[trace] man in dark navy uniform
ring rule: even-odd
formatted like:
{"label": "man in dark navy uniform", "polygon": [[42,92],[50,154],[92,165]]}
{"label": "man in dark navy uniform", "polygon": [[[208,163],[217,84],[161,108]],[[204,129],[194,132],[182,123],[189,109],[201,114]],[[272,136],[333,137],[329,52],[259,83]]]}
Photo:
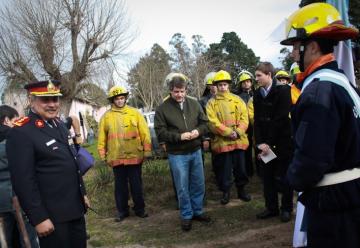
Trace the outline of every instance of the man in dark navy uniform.
{"label": "man in dark navy uniform", "polygon": [[41,247],[75,247],[86,247],[86,234],[84,214],[89,203],[86,197],[84,185],[75,157],[76,151],[70,135],[64,124],[58,119],[60,90],[59,81],[45,81],[27,84],[25,88],[29,94],[31,109],[29,115],[18,121],[17,126],[12,129],[7,140],[7,151],[13,187],[23,209],[38,234]]}
{"label": "man in dark navy uniform", "polygon": [[294,156],[287,172],[287,178],[290,184],[297,190],[303,192],[299,198],[300,202],[304,204],[305,208],[304,218],[301,227],[306,229],[307,235],[307,247],[327,247],[360,248],[360,97],[345,75],[339,68],[333,53],[334,47],[339,41],[358,37],[358,30],[350,27],[345,26],[338,11],[332,5],[325,3],[313,3],[298,10],[287,19],[287,37],[280,44],[293,46],[292,56],[299,65],[302,73],[297,74],[297,80],[301,93],[291,114],[294,129],[295,149]]}

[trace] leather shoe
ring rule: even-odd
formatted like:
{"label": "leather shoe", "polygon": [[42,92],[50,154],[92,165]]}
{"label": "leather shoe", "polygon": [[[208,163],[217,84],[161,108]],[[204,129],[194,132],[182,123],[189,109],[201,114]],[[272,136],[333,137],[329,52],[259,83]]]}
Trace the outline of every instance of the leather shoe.
{"label": "leather shoe", "polygon": [[281,211],[280,216],[281,223],[282,222],[289,222],[291,219],[291,213],[287,211]]}
{"label": "leather shoe", "polygon": [[147,218],[148,216],[148,214],[144,211],[145,212],[136,213],[135,215],[141,218]]}
{"label": "leather shoe", "polygon": [[220,201],[221,204],[224,205],[228,204],[230,200],[230,192],[228,191],[226,192],[224,192],[223,195],[222,199]]}
{"label": "leather shoe", "polygon": [[192,227],[192,220],[190,219],[185,219],[181,220],[181,227],[183,231],[190,231]]}
{"label": "leather shoe", "polygon": [[279,212],[275,212],[267,210],[264,211],[256,215],[257,219],[266,219],[280,215],[279,214]]}
{"label": "leather shoe", "polygon": [[195,216],[192,217],[192,220],[194,220],[207,223],[211,222],[211,220],[210,216],[207,215],[203,213],[203,214]]}
{"label": "leather shoe", "polygon": [[251,200],[251,196],[247,193],[246,192],[244,189],[245,188],[238,188],[238,198],[246,202],[252,201]]}
{"label": "leather shoe", "polygon": [[115,218],[115,222],[122,222],[125,218],[129,217],[129,213],[125,214],[119,216]]}

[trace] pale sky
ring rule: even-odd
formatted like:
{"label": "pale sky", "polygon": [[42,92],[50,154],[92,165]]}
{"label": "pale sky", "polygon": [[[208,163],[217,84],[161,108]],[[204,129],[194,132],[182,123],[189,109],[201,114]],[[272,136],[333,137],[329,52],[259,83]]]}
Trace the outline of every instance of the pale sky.
{"label": "pale sky", "polygon": [[220,42],[223,33],[234,31],[247,46],[253,50],[256,56],[260,56],[261,61],[270,61],[276,66],[280,66],[279,58],[281,46],[276,42],[271,41],[269,37],[276,27],[287,17],[298,8],[299,0],[255,0],[251,1],[235,0],[223,0],[221,1],[209,0],[126,0],[127,9],[132,22],[138,30],[138,36],[129,49],[129,52],[135,56],[140,56],[148,52],[154,43],[157,43],[169,52],[169,42],[174,33],[182,33],[187,38],[189,47],[191,46],[190,37],[197,34],[203,36],[205,43],[207,44]]}

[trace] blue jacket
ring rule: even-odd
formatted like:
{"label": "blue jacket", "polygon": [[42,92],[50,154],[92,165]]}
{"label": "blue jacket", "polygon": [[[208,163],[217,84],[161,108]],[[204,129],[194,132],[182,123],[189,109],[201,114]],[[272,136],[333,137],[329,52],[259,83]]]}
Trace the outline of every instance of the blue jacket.
{"label": "blue jacket", "polygon": [[[290,184],[298,191],[304,191],[299,200],[306,206],[315,210],[326,211],[340,211],[360,207],[360,179],[358,179],[338,184],[319,187],[315,187],[325,174],[333,172],[337,172],[357,167],[360,167],[360,117],[354,113],[354,103],[347,92],[344,88],[330,81],[321,81],[315,78],[302,93],[292,112],[292,120],[294,129],[295,147],[294,157],[287,172],[287,178]],[[331,62],[318,68],[316,71],[323,69],[328,69],[334,72],[341,72],[338,67],[336,62]]]}

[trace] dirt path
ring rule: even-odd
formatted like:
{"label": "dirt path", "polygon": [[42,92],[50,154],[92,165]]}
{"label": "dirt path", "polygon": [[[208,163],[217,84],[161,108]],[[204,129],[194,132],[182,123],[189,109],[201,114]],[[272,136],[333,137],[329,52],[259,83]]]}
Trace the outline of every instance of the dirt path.
{"label": "dirt path", "polygon": [[135,216],[132,211],[130,217],[120,223],[115,223],[111,214],[105,217],[96,215],[90,211],[87,221],[88,230],[91,236],[88,247],[115,248],[192,248],[228,248],[232,247],[251,248],[277,248],[292,247],[292,241],[294,220],[287,223],[281,223],[278,217],[264,220],[257,220],[255,216],[265,208],[259,179],[254,178],[249,185],[248,189],[252,196],[251,202],[244,202],[236,198],[236,193],[233,189],[231,202],[224,206],[219,203],[222,194],[213,186],[211,179],[207,190],[207,203],[204,210],[212,217],[214,223],[208,224],[201,223],[194,221],[192,230],[189,232],[183,232],[180,227],[179,210],[175,209],[176,202],[175,201],[170,187],[167,192],[158,191],[158,195],[153,194],[152,197],[156,197],[157,201],[150,202],[147,206],[147,211],[150,215],[147,219],[142,219]]}
{"label": "dirt path", "polygon": [[[293,223],[291,222],[286,224],[280,224],[263,228],[257,229],[251,229],[239,234],[235,236],[223,238],[219,237],[219,239],[207,242],[197,243],[192,244],[188,245],[174,245],[173,248],[228,248],[232,247],[251,248],[274,248],[291,247],[293,227]],[[137,244],[136,245],[118,246],[116,248],[142,248],[157,247],[155,246],[145,246]],[[89,244],[88,248],[93,248]]]}
{"label": "dirt path", "polygon": [[251,229],[232,237],[220,238],[217,240],[209,242],[181,246],[174,246],[177,248],[219,248],[217,247],[225,248],[229,247],[254,248],[272,248],[291,247],[293,227],[293,222],[284,224],[280,224],[258,229]]}
{"label": "dirt path", "polygon": [[[120,224],[114,224],[112,219],[101,220],[102,224],[109,225],[120,231],[112,234],[114,235],[121,236],[120,240],[127,235],[120,229],[132,229],[131,233],[137,235],[142,235],[143,231],[150,228],[154,229],[158,228],[157,232],[153,232],[159,235],[164,235],[164,232],[176,233],[176,236],[184,236],[183,238],[157,245],[149,241],[144,240],[137,244],[125,245],[107,246],[105,247],[142,248],[156,247],[193,248],[228,248],[232,247],[251,248],[262,248],[260,247],[273,248],[291,247],[292,240],[294,221],[286,223],[281,223],[278,218],[274,218],[267,220],[257,220],[253,217],[241,220],[241,229],[232,230],[228,225],[224,225],[223,219],[219,218],[215,219],[215,223],[210,226],[206,227],[202,224],[194,222],[193,229],[188,233],[182,232],[179,228],[177,218],[178,212],[175,210],[167,210],[160,213],[155,213],[144,221],[138,218],[131,217]],[[224,212],[238,209],[246,204],[238,200],[232,200],[229,205],[224,208]],[[210,232],[215,232],[219,225],[221,229],[229,228],[229,233],[223,231],[217,236],[215,234],[208,238],[201,238],[197,239],[197,235],[203,236]],[[207,211],[212,211],[220,205],[216,204],[214,207],[211,202],[207,208]],[[154,234],[147,238],[153,239]],[[100,246],[93,246],[89,245],[90,248]],[[236,221],[234,225],[240,225]]]}

